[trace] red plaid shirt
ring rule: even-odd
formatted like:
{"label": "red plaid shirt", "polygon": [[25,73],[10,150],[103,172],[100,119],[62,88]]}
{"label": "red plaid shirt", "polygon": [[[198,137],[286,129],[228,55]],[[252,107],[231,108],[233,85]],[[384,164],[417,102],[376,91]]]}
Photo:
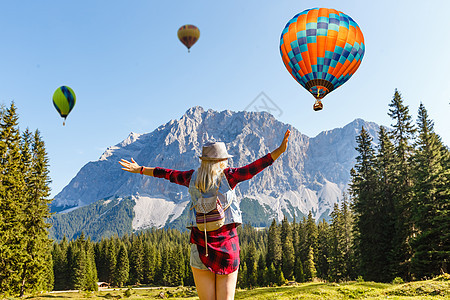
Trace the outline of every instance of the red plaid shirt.
{"label": "red plaid shirt", "polygon": [[[254,176],[273,163],[272,155],[269,153],[261,158],[243,167],[237,168],[227,168],[223,171],[226,177],[231,188],[234,189],[236,185],[240,182],[250,179]],[[164,178],[174,183],[188,187],[190,182],[191,177],[194,171],[193,169],[188,171],[181,171],[156,167],[153,172],[153,177]]]}
{"label": "red plaid shirt", "polygon": [[[230,274],[238,269],[240,262],[239,252],[240,253],[239,241],[236,228],[236,224],[227,224],[217,230],[208,232],[208,238],[207,242],[208,250],[208,256],[206,256],[206,246],[204,233],[194,226],[191,231],[190,242],[196,244],[200,258],[207,268],[214,273],[219,274]],[[223,169],[229,184],[232,189],[240,182],[250,179],[254,176],[273,163],[273,159],[270,153],[248,165],[238,168],[229,168]],[[195,170],[181,171],[156,167],[153,173],[154,177],[164,178],[172,182],[189,187],[191,176]]]}

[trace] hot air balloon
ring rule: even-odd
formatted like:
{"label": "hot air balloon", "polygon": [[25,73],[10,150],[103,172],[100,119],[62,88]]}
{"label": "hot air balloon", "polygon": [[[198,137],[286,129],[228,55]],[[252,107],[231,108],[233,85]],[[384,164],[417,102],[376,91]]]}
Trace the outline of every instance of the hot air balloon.
{"label": "hot air balloon", "polygon": [[357,70],[363,58],[365,50],[364,38],[359,26],[352,18],[340,11],[324,8],[312,8],[304,11],[294,16],[286,25],[281,35],[280,46],[280,51],[284,65],[295,80],[311,93],[316,99],[313,109],[316,111],[324,108],[321,99],[347,81]]}
{"label": "hot air balloon", "polygon": [[197,41],[199,39],[200,33],[199,29],[196,26],[187,24],[189,25],[184,25],[180,27],[177,34],[180,41],[187,47],[188,51],[190,53],[190,49]]}
{"label": "hot air balloon", "polygon": [[53,98],[53,102],[54,106],[62,118],[64,118],[63,125],[65,125],[65,120],[73,108],[76,102],[76,97],[74,92],[70,87],[64,86],[60,86],[54,93]]}

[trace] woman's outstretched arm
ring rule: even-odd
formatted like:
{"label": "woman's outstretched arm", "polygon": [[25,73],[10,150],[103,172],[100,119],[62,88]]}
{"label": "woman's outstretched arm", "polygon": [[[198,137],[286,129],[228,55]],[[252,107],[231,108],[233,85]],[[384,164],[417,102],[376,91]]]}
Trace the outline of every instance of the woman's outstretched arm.
{"label": "woman's outstretched arm", "polygon": [[131,162],[128,161],[124,159],[122,159],[118,162],[122,165],[123,168],[121,169],[132,173],[140,173],[144,175],[153,176],[154,176],[153,172],[155,168],[151,167],[145,167],[141,166],[135,162],[133,158],[131,158]]}
{"label": "woman's outstretched arm", "polygon": [[287,144],[290,133],[290,131],[288,128],[287,131],[285,133],[283,140],[281,144],[278,148],[271,152],[272,159],[275,161],[281,154],[285,152],[287,148]]}
{"label": "woman's outstretched arm", "polygon": [[190,180],[194,170],[185,171],[181,171],[169,169],[158,167],[147,167],[141,166],[135,162],[133,158],[131,158],[131,162],[123,159],[118,162],[123,166],[122,170],[124,170],[133,173],[142,173],[140,174],[166,179],[174,183],[188,187],[189,187]]}

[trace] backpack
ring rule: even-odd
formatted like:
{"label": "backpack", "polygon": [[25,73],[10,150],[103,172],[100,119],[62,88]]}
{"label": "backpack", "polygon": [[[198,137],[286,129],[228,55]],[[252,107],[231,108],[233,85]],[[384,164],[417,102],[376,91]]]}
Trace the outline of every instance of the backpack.
{"label": "backpack", "polygon": [[229,204],[224,208],[217,197],[216,199],[215,208],[206,213],[199,212],[197,207],[196,218],[196,223],[199,230],[204,231],[212,231],[216,230],[220,228],[224,225],[225,219],[225,210],[231,205]]}
{"label": "backpack", "polygon": [[218,191],[219,187],[218,185],[215,195],[211,197],[206,198],[202,197],[198,199],[196,206],[195,204],[196,212],[196,222],[197,226],[200,231],[212,231],[216,230],[220,228],[224,225],[225,219],[225,212],[229,207],[231,203],[228,203],[224,208],[222,205],[218,197]]}

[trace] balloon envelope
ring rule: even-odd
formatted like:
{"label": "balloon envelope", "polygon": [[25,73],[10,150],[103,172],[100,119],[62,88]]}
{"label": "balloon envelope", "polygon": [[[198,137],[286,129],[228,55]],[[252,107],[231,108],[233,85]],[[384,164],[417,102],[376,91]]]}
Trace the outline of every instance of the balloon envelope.
{"label": "balloon envelope", "polygon": [[61,86],[54,92],[53,97],[53,103],[56,110],[57,110],[61,117],[66,118],[73,108],[76,102],[76,97],[74,91],[69,87],[65,86]]}
{"label": "balloon envelope", "polygon": [[363,58],[365,50],[364,38],[359,26],[352,18],[342,12],[333,9],[321,8],[314,8],[303,11],[292,18],[286,25],[281,35],[280,46],[280,51],[284,65],[295,80],[311,93],[317,99],[321,99],[329,93],[343,84],[353,75],[358,68]]}
{"label": "balloon envelope", "polygon": [[179,40],[187,47],[188,51],[197,41],[199,39],[200,33],[199,29],[196,26],[188,24],[180,27],[177,33]]}

